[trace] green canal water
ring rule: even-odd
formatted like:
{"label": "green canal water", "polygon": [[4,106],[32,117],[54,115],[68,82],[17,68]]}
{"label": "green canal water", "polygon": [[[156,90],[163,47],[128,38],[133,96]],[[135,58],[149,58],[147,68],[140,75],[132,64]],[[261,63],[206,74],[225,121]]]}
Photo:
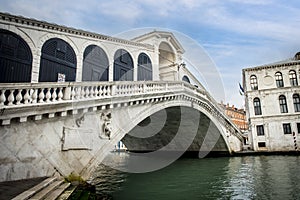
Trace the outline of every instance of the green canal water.
{"label": "green canal water", "polygon": [[[224,199],[290,199],[300,199],[300,156],[246,156],[244,157],[230,157],[208,158],[201,159],[193,158],[183,158],[160,170],[146,173],[127,173],[112,169],[103,165],[99,166],[95,180],[97,194],[104,199],[125,200],[164,200],[169,199],[173,200]],[[113,156],[121,156],[123,161],[126,162],[126,156],[117,154]]]}

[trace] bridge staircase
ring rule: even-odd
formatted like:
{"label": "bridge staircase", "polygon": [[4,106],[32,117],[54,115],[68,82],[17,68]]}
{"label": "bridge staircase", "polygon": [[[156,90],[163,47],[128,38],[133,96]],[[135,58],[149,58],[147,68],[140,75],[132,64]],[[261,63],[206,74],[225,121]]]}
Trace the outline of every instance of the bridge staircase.
{"label": "bridge staircase", "polygon": [[57,178],[55,177],[49,177],[33,187],[27,190],[16,196],[13,200],[38,200],[42,199],[47,200],[61,200],[68,199],[74,191],[76,188],[76,186],[71,185],[71,183],[65,181]]}

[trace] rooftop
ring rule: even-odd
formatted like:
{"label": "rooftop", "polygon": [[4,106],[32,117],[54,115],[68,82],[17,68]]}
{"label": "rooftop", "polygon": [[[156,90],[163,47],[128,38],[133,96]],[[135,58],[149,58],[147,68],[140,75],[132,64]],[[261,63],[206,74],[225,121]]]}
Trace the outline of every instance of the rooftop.
{"label": "rooftop", "polygon": [[243,69],[243,71],[251,71],[261,69],[266,69],[279,67],[288,66],[296,65],[300,64],[300,52],[298,52],[294,57],[272,63],[259,66],[248,68]]}

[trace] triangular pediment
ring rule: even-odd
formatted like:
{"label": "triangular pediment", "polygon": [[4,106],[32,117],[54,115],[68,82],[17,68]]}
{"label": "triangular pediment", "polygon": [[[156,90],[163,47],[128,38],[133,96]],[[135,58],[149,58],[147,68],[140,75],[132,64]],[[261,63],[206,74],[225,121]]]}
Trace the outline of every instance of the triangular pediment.
{"label": "triangular pediment", "polygon": [[167,41],[174,47],[177,52],[183,54],[185,51],[181,44],[180,43],[172,32],[162,31],[158,31],[154,30],[154,31],[147,33],[137,37],[133,38],[132,41],[140,43],[146,43],[152,45],[151,42],[152,40],[150,39],[155,39],[159,41]]}

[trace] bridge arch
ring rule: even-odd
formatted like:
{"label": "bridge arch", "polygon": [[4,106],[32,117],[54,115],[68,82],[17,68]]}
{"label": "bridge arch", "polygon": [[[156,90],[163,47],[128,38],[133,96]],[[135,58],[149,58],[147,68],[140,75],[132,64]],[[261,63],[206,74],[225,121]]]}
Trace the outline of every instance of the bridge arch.
{"label": "bridge arch", "polygon": [[[190,137],[184,139],[188,139],[180,143],[181,140],[175,140],[175,146],[179,143],[185,148],[179,149],[181,153],[176,153],[176,156],[174,160],[166,160],[170,164],[178,158],[193,144],[195,148],[200,147],[193,150],[199,151],[199,157],[206,156],[209,151],[213,150],[215,143],[220,147],[225,147],[229,154],[233,151],[230,147],[230,143],[228,139],[229,135],[226,130],[220,122],[209,112],[204,107],[191,103],[190,98],[181,96],[180,98],[176,99],[173,98],[172,101],[165,101],[161,103],[145,105],[137,110],[135,109],[122,109],[117,111],[117,113],[112,113],[113,123],[116,125],[114,135],[111,140],[110,145],[106,146],[105,149],[113,149],[114,145],[123,138],[129,133],[139,124],[145,119],[150,116],[165,109],[176,107],[182,107],[179,109],[190,109],[184,112],[186,114],[190,112],[191,110],[198,111],[200,115],[206,116],[210,120],[209,130],[208,128],[209,134],[207,133],[205,137],[206,143],[202,146],[198,144],[194,145],[193,141],[195,137],[200,138],[197,135],[198,127],[192,129],[190,134],[187,132]],[[80,173],[82,176],[86,177],[90,176],[97,166],[102,163],[105,156],[102,155],[102,158],[93,159],[93,163]],[[180,124],[181,131],[177,135],[183,135],[182,129],[188,126],[190,119],[185,118],[182,127]],[[159,150],[176,150],[173,143],[173,146],[160,146],[163,147]],[[211,134],[211,130],[213,131],[217,130],[218,132],[212,138],[207,135]],[[99,155],[103,154],[103,148],[95,154]],[[158,152],[156,151],[150,153],[146,155],[153,156]],[[219,142],[225,142],[220,145]],[[147,171],[146,167],[145,169],[141,169]],[[139,150],[143,151],[144,150],[138,149]],[[194,118],[197,119],[197,116]],[[196,130],[196,132],[192,132]]]}
{"label": "bridge arch", "polygon": [[[227,139],[229,135],[224,128],[220,123],[212,114],[202,107],[196,104],[192,104],[189,100],[184,101],[180,100],[172,101],[168,101],[161,104],[159,104],[151,105],[150,107],[142,109],[141,111],[136,114],[130,113],[133,111],[129,110],[125,111],[117,116],[115,117],[120,117],[124,118],[124,114],[125,116],[128,115],[125,118],[130,121],[128,121],[123,124],[122,123],[120,127],[118,127],[119,132],[115,133],[117,136],[120,141],[125,135],[131,131],[140,123],[145,119],[150,116],[162,110],[174,107],[184,107],[191,108],[198,111],[206,116],[210,121],[211,125],[215,125],[218,130],[226,145],[226,147],[230,147],[229,143]],[[231,153],[232,150],[228,148],[228,152]],[[119,122],[123,119],[119,118],[118,120]]]}

